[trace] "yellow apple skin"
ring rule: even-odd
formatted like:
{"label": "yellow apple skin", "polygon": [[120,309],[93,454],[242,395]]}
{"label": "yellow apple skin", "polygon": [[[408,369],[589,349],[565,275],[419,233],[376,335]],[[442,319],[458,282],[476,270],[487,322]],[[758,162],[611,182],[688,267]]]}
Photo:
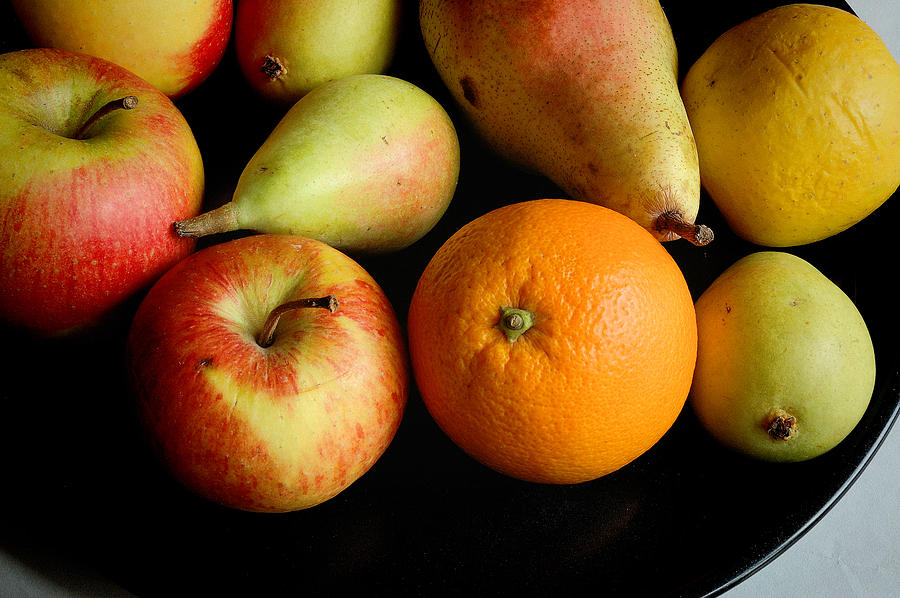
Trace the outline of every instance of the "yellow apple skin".
{"label": "yellow apple skin", "polygon": [[220,62],[230,37],[233,19],[233,0],[227,0],[84,0],[12,0],[12,5],[35,46],[56,48],[80,52],[107,59],[126,68],[152,84],[171,98],[183,96],[205,80]]}

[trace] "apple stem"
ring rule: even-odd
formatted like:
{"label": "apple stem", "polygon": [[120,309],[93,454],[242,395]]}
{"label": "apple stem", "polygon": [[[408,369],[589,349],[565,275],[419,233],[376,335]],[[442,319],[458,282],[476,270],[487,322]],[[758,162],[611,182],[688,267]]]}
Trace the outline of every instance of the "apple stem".
{"label": "apple stem", "polygon": [[76,139],[84,139],[84,135],[90,127],[100,119],[110,113],[116,110],[121,109],[131,110],[137,106],[138,100],[137,96],[129,95],[124,97],[108,102],[99,109],[79,128],[74,137]]}
{"label": "apple stem", "polygon": [[212,234],[228,232],[237,230],[239,226],[237,215],[232,203],[229,202],[211,211],[183,220],[174,223],[174,230],[178,236],[183,237],[197,238]]}
{"label": "apple stem", "polygon": [[290,311],[302,308],[320,308],[327,309],[333,314],[339,307],[337,298],[333,295],[329,295],[324,297],[301,299],[284,303],[273,309],[268,316],[262,330],[257,338],[257,343],[264,348],[271,346],[274,341],[275,331],[281,316]]}
{"label": "apple stem", "polygon": [[714,238],[714,234],[711,228],[705,225],[699,225],[686,221],[680,212],[673,211],[668,211],[659,215],[655,222],[655,228],[661,232],[672,232],[687,240],[697,246],[704,246],[711,242]]}

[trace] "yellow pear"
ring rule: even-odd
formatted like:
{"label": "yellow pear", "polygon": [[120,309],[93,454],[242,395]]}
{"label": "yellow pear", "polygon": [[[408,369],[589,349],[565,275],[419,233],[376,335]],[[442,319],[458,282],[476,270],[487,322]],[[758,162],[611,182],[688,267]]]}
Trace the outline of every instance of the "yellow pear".
{"label": "yellow pear", "polygon": [[693,224],[699,208],[700,184],[697,150],[678,87],[677,52],[669,22],[657,0],[624,0],[586,3],[573,0],[510,1],[424,0],[420,5],[420,22],[423,38],[438,73],[473,126],[497,152],[513,162],[546,176],[574,198],[602,205],[626,214],[664,241],[684,237],[699,245],[712,240],[711,229]]}
{"label": "yellow pear", "polygon": [[806,4],[793,4],[772,9],[736,26],[719,37],[691,67],[682,84],[682,92],[698,145],[702,183],[735,233],[749,241],[769,247],[797,246],[830,237],[859,222],[882,204],[900,185],[900,67],[878,35],[854,14],[832,7]]}

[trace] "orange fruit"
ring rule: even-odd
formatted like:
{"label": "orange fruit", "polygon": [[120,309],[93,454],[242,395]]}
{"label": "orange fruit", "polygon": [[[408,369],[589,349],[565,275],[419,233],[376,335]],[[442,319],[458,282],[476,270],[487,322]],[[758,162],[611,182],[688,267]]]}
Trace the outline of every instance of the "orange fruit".
{"label": "orange fruit", "polygon": [[681,412],[690,389],[697,351],[697,331],[693,301],[682,272],[662,244],[634,221],[607,208],[585,202],[557,199],[542,199],[507,205],[475,219],[459,230],[437,251],[420,277],[409,307],[408,332],[415,381],[428,411],[447,436],[466,453],[496,471],[527,481],[564,484],[588,481],[617,470],[640,456],[662,437]]}

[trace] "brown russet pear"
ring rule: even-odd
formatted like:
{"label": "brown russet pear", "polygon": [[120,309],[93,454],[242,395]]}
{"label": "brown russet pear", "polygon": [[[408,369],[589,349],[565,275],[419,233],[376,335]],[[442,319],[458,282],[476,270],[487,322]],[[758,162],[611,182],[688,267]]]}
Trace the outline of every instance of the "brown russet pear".
{"label": "brown russet pear", "polygon": [[424,0],[420,5],[420,24],[425,44],[437,71],[473,127],[502,157],[549,178],[573,198],[603,205],[630,216],[664,242],[682,237],[700,246],[712,240],[712,230],[694,223],[700,203],[700,182],[697,150],[678,86],[678,58],[671,27],[658,0],[609,0],[597,3],[568,0],[484,0]]}

